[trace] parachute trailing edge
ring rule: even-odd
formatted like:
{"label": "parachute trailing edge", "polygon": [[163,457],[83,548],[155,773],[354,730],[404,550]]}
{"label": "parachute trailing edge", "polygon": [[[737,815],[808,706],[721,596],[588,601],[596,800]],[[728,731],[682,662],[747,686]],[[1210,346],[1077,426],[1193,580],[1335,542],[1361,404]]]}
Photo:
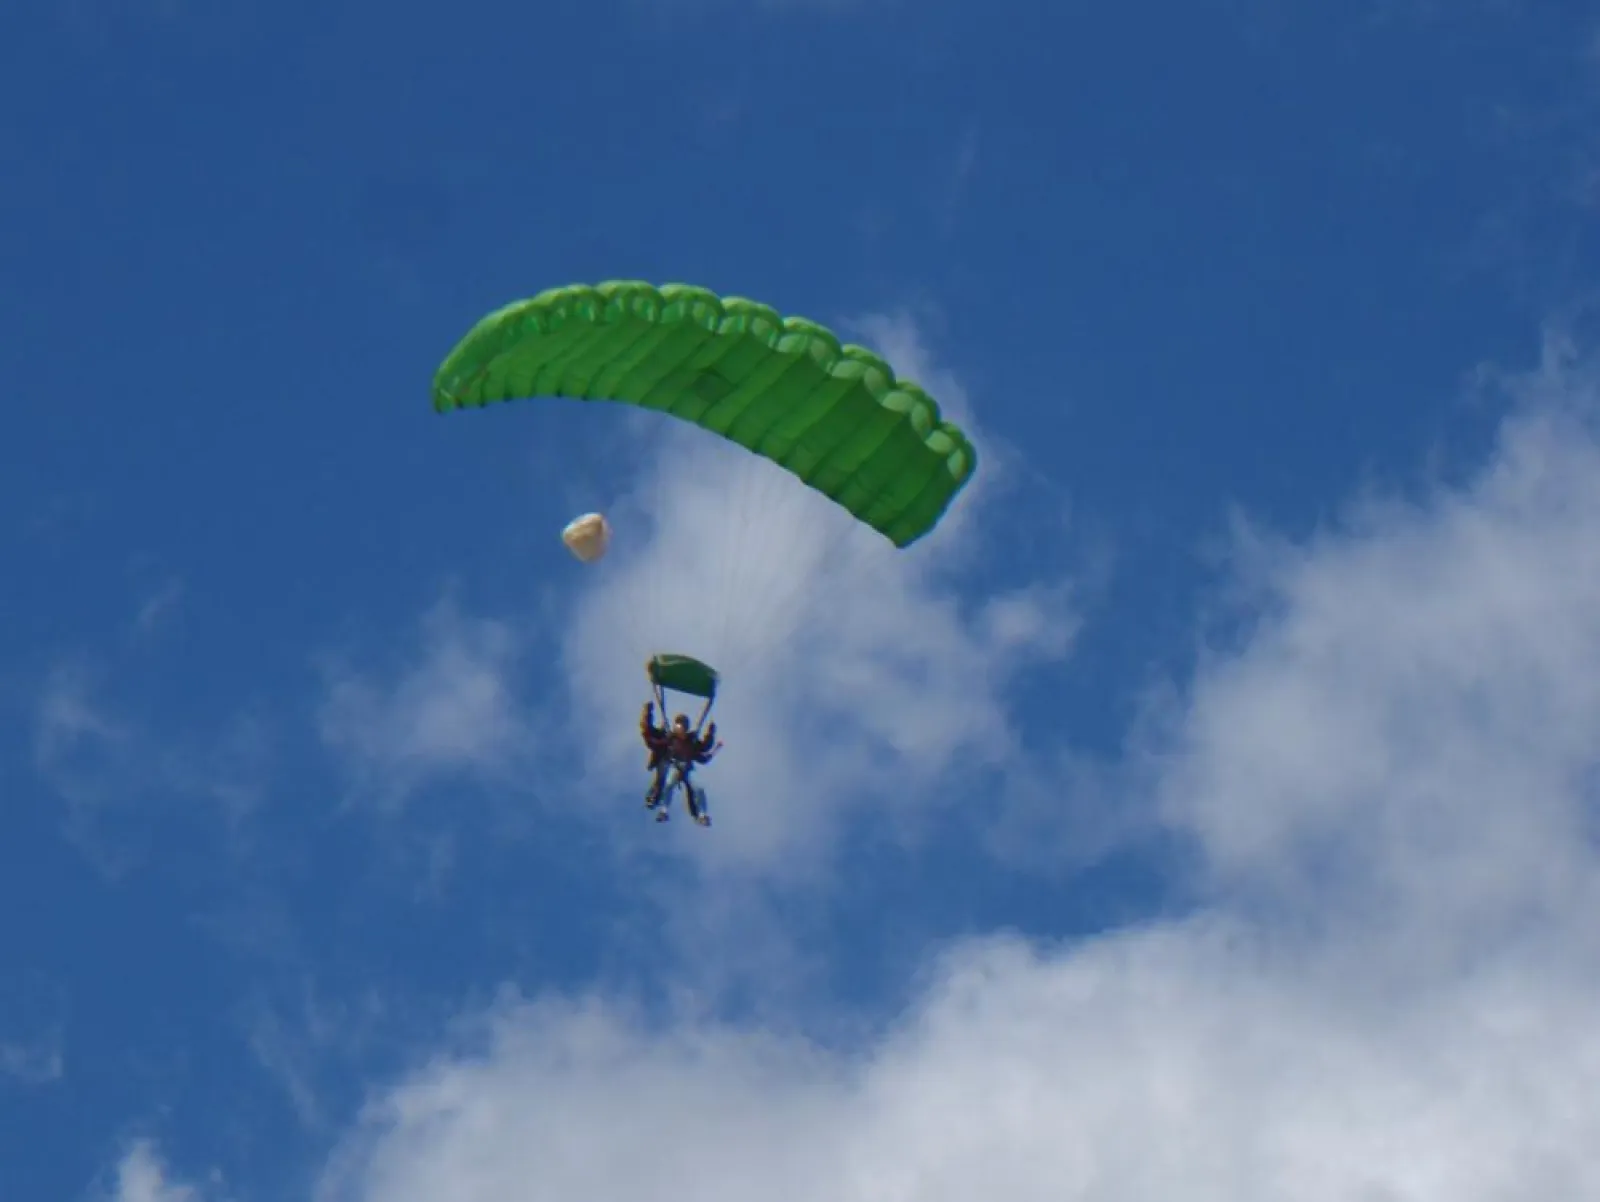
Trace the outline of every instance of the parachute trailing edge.
{"label": "parachute trailing edge", "polygon": [[916,384],[900,380],[881,358],[808,320],[781,316],[769,306],[687,285],[617,281],[552,289],[489,314],[470,330],[440,366],[433,383],[433,405],[440,413],[518,398],[557,397],[614,401],[661,411],[721,436],[782,467],[900,547],[909,546],[933,529],[976,469],[976,453],[965,433],[942,417],[934,400]]}

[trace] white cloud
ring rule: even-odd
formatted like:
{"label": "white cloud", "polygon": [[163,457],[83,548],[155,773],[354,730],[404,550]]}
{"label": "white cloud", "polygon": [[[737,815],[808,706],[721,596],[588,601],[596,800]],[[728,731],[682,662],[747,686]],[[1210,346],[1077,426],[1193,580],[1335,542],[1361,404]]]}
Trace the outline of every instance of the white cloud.
{"label": "white cloud", "polygon": [[359,788],[391,803],[431,780],[464,775],[497,780],[531,749],[530,724],[516,696],[511,676],[521,653],[520,641],[509,623],[464,617],[451,599],[443,600],[424,618],[420,651],[382,682],[339,665],[330,668],[318,726],[323,741],[340,759]]}
{"label": "white cloud", "polygon": [[1571,922],[1596,899],[1593,778],[1600,741],[1600,461],[1593,435],[1593,382],[1550,364],[1569,386],[1565,404],[1524,411],[1507,423],[1495,461],[1468,491],[1436,495],[1425,505],[1367,502],[1355,513],[1351,528],[1301,548],[1257,544],[1250,560],[1266,619],[1243,655],[1215,664],[1203,677],[1182,728],[1183,757],[1166,783],[1166,813],[1198,838],[1222,885],[1339,906],[1342,920],[1362,915],[1387,927],[1422,925],[1436,948],[1445,922],[1465,942]]}
{"label": "white cloud", "polygon": [[1005,939],[977,942],[951,957],[918,1009],[860,1061],[751,1031],[682,1025],[647,1034],[633,1017],[591,1005],[514,1007],[496,1015],[494,1036],[478,1054],[440,1058],[374,1106],[329,1173],[319,1202],[545,1202],[581,1197],[597,1202],[740,1202],[752,1196],[797,1202],[965,1202],[984,1196],[1027,1202],[1135,1202],[1158,1197],[1197,1202],[1342,1202],[1354,1198],[1431,1202],[1592,1197],[1600,1179],[1600,1118],[1589,1103],[1600,1083],[1600,1041],[1584,992],[1553,998],[1546,985],[1511,973],[1377,1014],[1342,1005],[1324,980],[1269,963],[1223,928],[1192,927],[1114,938],[1071,954],[1042,954]]}
{"label": "white cloud", "polygon": [[[848,1053],[687,1017],[662,1021],[596,1002],[504,1003],[473,1046],[449,1049],[377,1099],[330,1168],[320,1202],[543,1202],[547,1199],[839,1202],[1137,1202],[1160,1197],[1195,1202],[1577,1202],[1600,1194],[1600,1022],[1594,825],[1600,729],[1600,456],[1594,376],[1558,356],[1530,383],[1489,467],[1466,487],[1411,505],[1366,503],[1347,528],[1300,548],[1260,543],[1241,561],[1257,587],[1253,628],[1237,653],[1213,653],[1164,731],[1133,751],[1155,765],[1165,815],[1192,838],[1212,891],[1202,914],[1058,947],[987,938],[952,949],[913,1010],[869,1047]],[[976,626],[921,573],[907,573],[895,600],[972,646]],[[912,693],[916,731],[942,728],[950,684],[937,674]],[[809,682],[849,668],[811,645],[798,671]],[[1002,722],[1003,692],[966,693],[966,709]],[[915,639],[884,658],[891,677],[927,649]],[[760,713],[776,722],[785,702],[762,696]]]}
{"label": "white cloud", "polygon": [[147,1141],[138,1141],[128,1150],[117,1166],[113,1185],[105,1194],[107,1202],[205,1202],[217,1196],[194,1185],[174,1180],[153,1145]]}

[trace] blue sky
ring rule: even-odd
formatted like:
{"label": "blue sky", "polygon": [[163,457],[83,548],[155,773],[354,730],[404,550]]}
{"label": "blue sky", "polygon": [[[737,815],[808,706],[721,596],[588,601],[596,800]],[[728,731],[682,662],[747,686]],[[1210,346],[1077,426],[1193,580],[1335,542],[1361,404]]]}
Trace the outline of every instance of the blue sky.
{"label": "blue sky", "polygon": [[[0,448],[0,1197],[35,1202],[527,1202],[630,1199],[945,1200],[1570,1199],[1600,1196],[1595,807],[1600,721],[1600,376],[1594,356],[1600,29],[1580,4],[1376,2],[1079,5],[701,0],[529,5],[214,0],[21,0],[0,12],[0,369],[10,417]],[[555,284],[613,278],[692,281],[841,328],[929,387],[983,446],[982,474],[936,536],[899,557],[718,446],[602,408],[534,404],[439,419],[427,404],[434,366],[482,313]],[[635,731],[643,647],[732,638],[711,831],[648,822]],[[592,572],[566,558],[559,527],[591,507],[613,515],[619,551]]]}

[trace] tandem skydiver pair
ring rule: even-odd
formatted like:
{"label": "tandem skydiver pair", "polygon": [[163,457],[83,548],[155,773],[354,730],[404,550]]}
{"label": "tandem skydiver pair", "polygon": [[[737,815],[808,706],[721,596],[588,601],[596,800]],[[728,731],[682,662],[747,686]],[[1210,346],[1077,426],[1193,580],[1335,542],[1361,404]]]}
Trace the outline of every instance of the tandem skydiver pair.
{"label": "tandem skydiver pair", "polygon": [[[646,769],[654,775],[645,800],[645,807],[655,811],[657,822],[669,821],[671,796],[681,786],[684,791],[686,807],[691,818],[704,828],[711,824],[704,791],[693,784],[692,775],[695,766],[709,763],[722,745],[716,740],[716,722],[707,722],[716,694],[718,675],[709,665],[685,655],[654,655],[647,664],[647,674],[656,698],[644,706],[640,722],[640,735],[650,754]],[[692,725],[687,714],[680,713],[667,725],[666,691],[690,695],[705,700],[697,722]],[[658,726],[654,717],[657,704],[661,707],[662,723]]]}
{"label": "tandem skydiver pair", "polygon": [[694,766],[709,763],[721,746],[716,740],[716,725],[713,721],[702,734],[691,728],[687,715],[679,713],[669,727],[664,723],[658,727],[654,721],[654,702],[645,705],[641,718],[641,735],[650,755],[647,768],[654,776],[645,800],[645,807],[656,811],[656,821],[663,822],[669,820],[671,792],[681,785],[685,792],[686,807],[691,817],[701,826],[711,825],[704,791],[694,785],[691,778]]}

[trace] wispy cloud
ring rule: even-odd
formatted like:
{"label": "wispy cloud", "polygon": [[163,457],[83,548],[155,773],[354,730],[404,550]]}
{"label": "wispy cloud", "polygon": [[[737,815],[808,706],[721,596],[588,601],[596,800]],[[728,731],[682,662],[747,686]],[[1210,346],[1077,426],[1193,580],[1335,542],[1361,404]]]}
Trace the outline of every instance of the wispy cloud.
{"label": "wispy cloud", "polygon": [[0,1041],[0,1075],[28,1084],[44,1084],[60,1080],[64,1070],[64,1059],[57,1041],[24,1043]]}
{"label": "wispy cloud", "polygon": [[106,1202],[223,1202],[223,1195],[217,1191],[218,1182],[214,1179],[207,1182],[205,1187],[177,1180],[172,1176],[153,1143],[141,1140],[131,1146],[118,1164],[111,1183],[101,1194]]}
{"label": "wispy cloud", "polygon": [[47,676],[38,707],[35,747],[36,764],[47,772],[85,745],[116,748],[126,745],[129,733],[107,715],[93,696],[97,682],[91,668],[81,658],[58,664]]}
{"label": "wispy cloud", "polygon": [[301,1126],[321,1137],[335,1134],[335,1116],[343,1117],[347,1092],[336,1087],[345,1083],[352,1065],[395,1039],[406,1018],[418,1018],[413,1011],[402,1016],[377,993],[369,992],[330,1000],[309,977],[300,979],[292,991],[275,999],[263,992],[240,1012],[250,1051],[263,1072],[280,1088]]}
{"label": "wispy cloud", "polygon": [[176,610],[184,595],[184,586],[181,579],[174,577],[166,580],[149,594],[139,608],[134,620],[134,629],[137,634],[147,635],[153,632],[160,623]]}
{"label": "wispy cloud", "polygon": [[980,126],[976,120],[969,120],[963,126],[951,149],[951,157],[943,187],[943,196],[936,216],[942,232],[947,236],[954,231],[978,165],[980,146]]}
{"label": "wispy cloud", "polygon": [[517,695],[512,677],[524,650],[521,636],[510,623],[464,616],[453,600],[446,598],[424,617],[418,651],[381,675],[360,672],[343,663],[330,664],[326,671],[326,693],[320,709],[319,728],[323,743],[338,757],[359,792],[392,805],[430,781],[462,776],[499,781],[534,749],[531,721]]}
{"label": "wispy cloud", "polygon": [[67,997],[61,986],[43,974],[14,963],[0,979],[0,1079],[31,1086],[46,1085],[61,1080],[66,1070],[64,1039]]}
{"label": "wispy cloud", "polygon": [[[86,655],[60,660],[45,676],[36,705],[33,738],[34,764],[40,779],[66,803],[69,830],[107,871],[121,869],[136,852],[126,821],[134,803],[169,804],[176,799],[197,799],[211,806],[226,823],[235,824],[251,811],[264,793],[271,741],[265,724],[250,712],[240,713],[204,736],[152,728],[110,699],[107,672]],[[122,822],[122,836],[109,833]],[[148,812],[137,825],[148,825]]]}
{"label": "wispy cloud", "polygon": [[[938,961],[918,1002],[864,1050],[846,1055],[748,1028],[689,1019],[663,1026],[595,1000],[513,1001],[492,1009],[478,1035],[376,1098],[328,1171],[321,1202],[613,1199],[964,1202],[976,1197],[1107,1202],[1166,1197],[1202,1202],[1379,1198],[1432,1202],[1600,1196],[1600,1023],[1591,1004],[1600,974],[1592,933],[1600,864],[1594,826],[1600,770],[1600,392],[1595,371],[1557,349],[1520,392],[1491,462],[1472,482],[1413,503],[1363,501],[1340,528],[1303,545],[1247,536],[1236,561],[1251,596],[1242,646],[1211,651],[1171,712],[1129,752],[1151,766],[1151,792],[1206,872],[1206,907],[1190,916],[1054,948],[999,936],[960,943]],[[941,688],[937,678],[917,692],[915,725],[940,729]],[[920,615],[942,600],[915,574],[894,600]],[[799,672],[830,671],[825,652],[809,644]],[[968,626],[943,628],[986,652]],[[763,696],[771,721],[790,716]]]}

